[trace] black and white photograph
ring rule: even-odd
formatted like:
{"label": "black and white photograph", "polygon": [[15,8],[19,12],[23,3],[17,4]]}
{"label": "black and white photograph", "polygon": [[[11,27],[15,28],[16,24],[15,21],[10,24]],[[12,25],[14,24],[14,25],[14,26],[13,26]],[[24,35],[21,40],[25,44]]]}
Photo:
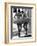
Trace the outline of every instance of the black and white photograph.
{"label": "black and white photograph", "polygon": [[36,22],[35,24],[36,20],[35,22],[36,18],[36,16],[35,11],[36,13],[35,8],[36,8],[35,4],[30,4],[26,3],[28,4],[22,3],[10,3],[6,4],[6,5],[5,9],[6,7],[5,12],[6,12],[5,16],[6,14],[5,21],[6,19],[5,24],[6,24],[5,29],[5,40],[7,44],[8,42],[11,43],[19,43],[30,42],[34,42],[36,39],[36,29],[35,31],[36,27],[35,29]]}
{"label": "black and white photograph", "polygon": [[32,12],[32,8],[34,7],[23,7],[11,6],[11,39],[19,39],[17,38],[21,39],[20,38],[32,37],[32,35],[31,24],[32,20],[31,22],[32,15],[31,14]]}

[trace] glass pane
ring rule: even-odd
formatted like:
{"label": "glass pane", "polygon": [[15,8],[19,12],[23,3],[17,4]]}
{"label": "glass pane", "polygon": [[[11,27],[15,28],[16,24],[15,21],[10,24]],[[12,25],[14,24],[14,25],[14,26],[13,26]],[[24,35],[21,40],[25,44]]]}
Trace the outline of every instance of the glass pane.
{"label": "glass pane", "polygon": [[12,8],[11,11],[12,9],[11,16],[11,21],[12,19],[11,23],[12,21],[11,26],[12,26],[11,29],[12,27],[11,34],[11,39],[18,39],[27,37],[31,37],[32,36],[31,33],[32,33],[31,30],[31,10],[33,9],[29,8],[24,8],[20,7],[22,8],[18,7],[20,8],[16,7],[18,8]]}

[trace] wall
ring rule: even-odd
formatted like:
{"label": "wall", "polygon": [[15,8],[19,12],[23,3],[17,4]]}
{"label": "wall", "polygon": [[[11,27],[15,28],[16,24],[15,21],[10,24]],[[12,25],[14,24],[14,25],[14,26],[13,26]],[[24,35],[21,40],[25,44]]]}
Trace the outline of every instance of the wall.
{"label": "wall", "polygon": [[[0,46],[37,46],[37,42],[36,43],[35,42],[33,43],[14,44],[14,45],[11,44],[11,45],[9,44],[10,45],[4,44],[4,25],[6,25],[4,24],[4,5],[5,5],[4,2],[22,2],[22,3],[36,3],[37,6],[37,0],[0,0]],[[37,9],[36,9],[36,14],[37,14]],[[37,8],[37,7],[36,8]],[[37,16],[36,17],[37,17]],[[37,21],[37,20],[36,20]],[[37,22],[36,23],[37,23]],[[37,27],[37,26],[36,26]],[[36,30],[37,30],[37,29]]]}

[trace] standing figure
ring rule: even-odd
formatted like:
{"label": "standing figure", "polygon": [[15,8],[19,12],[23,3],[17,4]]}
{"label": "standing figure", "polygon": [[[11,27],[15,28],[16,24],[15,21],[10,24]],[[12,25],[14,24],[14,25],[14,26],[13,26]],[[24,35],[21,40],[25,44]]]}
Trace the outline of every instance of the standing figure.
{"label": "standing figure", "polygon": [[26,36],[27,34],[27,29],[28,31],[27,26],[28,22],[27,21],[27,17],[25,13],[23,15],[23,26],[26,32]]}
{"label": "standing figure", "polygon": [[22,19],[22,14],[20,13],[16,13],[15,16],[17,16],[17,21],[16,22],[18,29],[18,35],[20,38],[20,32],[22,28],[22,22],[21,17]]}

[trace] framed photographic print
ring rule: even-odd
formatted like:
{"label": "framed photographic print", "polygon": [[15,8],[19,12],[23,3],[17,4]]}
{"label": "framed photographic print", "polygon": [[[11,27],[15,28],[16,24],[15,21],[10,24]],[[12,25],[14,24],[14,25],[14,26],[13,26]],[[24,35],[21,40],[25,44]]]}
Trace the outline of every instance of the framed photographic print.
{"label": "framed photographic print", "polygon": [[35,13],[36,9],[35,11],[36,5],[34,4],[22,3],[5,3],[5,43],[21,43],[34,42],[36,41],[36,28],[35,30],[36,25],[34,24],[36,24],[35,19],[36,21],[36,14]]}

